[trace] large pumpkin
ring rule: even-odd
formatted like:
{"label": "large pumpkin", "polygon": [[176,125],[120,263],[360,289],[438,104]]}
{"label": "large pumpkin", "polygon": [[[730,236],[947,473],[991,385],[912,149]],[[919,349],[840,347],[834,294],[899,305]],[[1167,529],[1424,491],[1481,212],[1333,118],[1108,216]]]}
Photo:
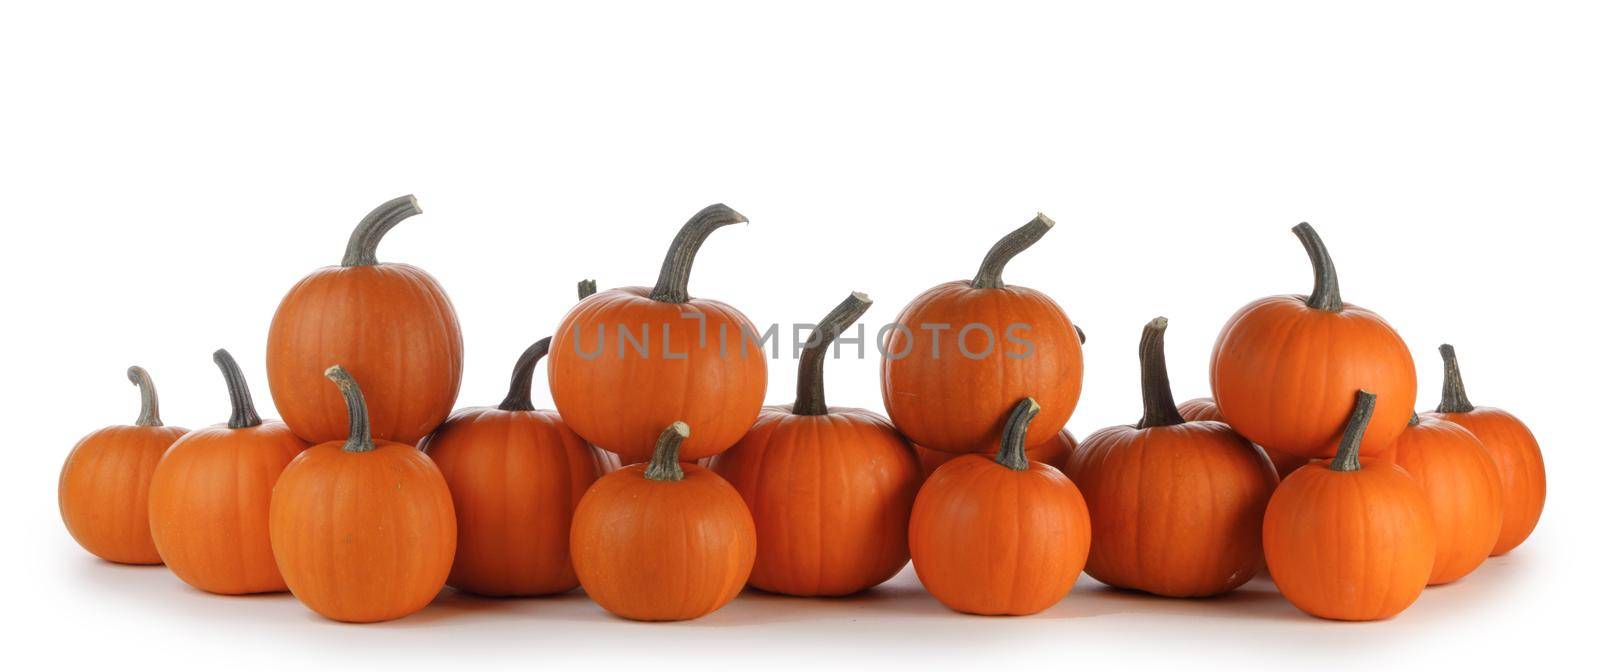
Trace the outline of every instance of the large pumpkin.
{"label": "large pumpkin", "polygon": [[282,591],[287,589],[273,556],[268,529],[272,489],[284,468],[308,445],[279,420],[263,421],[256,411],[244,375],[227,350],[217,350],[212,357],[223,373],[232,408],[228,422],[187,433],[168,449],[155,470],[150,487],[149,506],[150,529],[163,561],[180,579],[200,590],[231,595]]}
{"label": "large pumpkin", "polygon": [[855,323],[871,304],[865,295],[853,294],[819,322],[800,357],[797,398],[792,405],[766,408],[743,440],[713,459],[712,470],[727,479],[740,493],[753,516],[759,544],[750,584],[765,591],[798,596],[845,596],[877,585],[897,574],[909,560],[907,525],[922,475],[913,449],[884,417],[864,409],[827,406],[822,371],[831,344],[843,330]]}
{"label": "large pumpkin", "polygon": [[1421,488],[1428,499],[1436,530],[1436,554],[1428,585],[1449,583],[1463,577],[1478,567],[1489,555],[1496,544],[1504,515],[1499,476],[1494,463],[1480,441],[1470,432],[1456,423],[1435,417],[1415,417],[1395,446],[1396,463],[1408,472]]}
{"label": "large pumpkin", "polygon": [[1008,261],[1040,239],[1055,224],[1042,214],[993,245],[973,280],[943,283],[916,297],[904,308],[884,343],[881,383],[885,407],[896,426],[917,446],[950,453],[990,452],[998,445],[1007,415],[1022,399],[1034,396],[1043,409],[1029,432],[1035,446],[1050,440],[1066,426],[1079,400],[1083,374],[1082,348],[1076,330],[1062,309],[1045,294],[1025,287],[1003,283],[1001,275]]}
{"label": "large pumpkin", "polygon": [[724,302],[690,297],[686,287],[697,250],[715,229],[747,220],[723,204],[704,208],[684,225],[670,247],[655,288],[629,287],[604,291],[582,300],[564,319],[553,338],[549,361],[549,381],[555,404],[568,425],[592,444],[617,453],[624,464],[650,460],[661,428],[681,419],[694,428],[694,435],[681,445],[682,459],[695,460],[722,452],[735,443],[753,424],[765,398],[767,370],[758,332],[744,315]]}
{"label": "large pumpkin", "polygon": [[[1226,423],[1216,405],[1213,399],[1204,397],[1187,400],[1177,406],[1179,414],[1187,421],[1212,421]],[[1307,463],[1309,458],[1262,448],[1264,452],[1272,462],[1280,480],[1287,477],[1291,472]]]}
{"label": "large pumpkin", "polygon": [[370,404],[373,437],[413,445],[439,425],[452,410],[462,378],[463,342],[454,308],[438,282],[424,270],[405,264],[377,262],[376,249],[385,234],[400,221],[421,212],[412,196],[403,196],[377,207],[355,227],[340,265],[319,269],[297,283],[284,297],[273,318],[268,336],[267,365],[271,394],[286,423],[300,437],[316,444],[346,438],[346,420],[340,395],[323,380],[322,372],[336,362],[360,379]]}
{"label": "large pumpkin", "polygon": [[1416,398],[1416,375],[1412,356],[1398,333],[1376,313],[1342,301],[1334,265],[1321,239],[1307,223],[1293,228],[1309,255],[1316,279],[1312,294],[1263,298],[1242,308],[1225,324],[1212,351],[1210,384],[1221,415],[1232,428],[1266,450],[1309,458],[1331,458],[1348,414],[1349,401],[1359,389],[1369,390],[1380,399],[1363,444],[1369,455],[1388,451],[1408,423]]}

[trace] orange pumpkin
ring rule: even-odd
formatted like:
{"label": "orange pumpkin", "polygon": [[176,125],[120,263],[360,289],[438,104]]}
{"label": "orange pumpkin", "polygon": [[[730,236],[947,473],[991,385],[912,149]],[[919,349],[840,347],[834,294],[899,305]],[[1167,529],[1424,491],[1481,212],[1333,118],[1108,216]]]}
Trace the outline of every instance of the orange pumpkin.
{"label": "orange pumpkin", "polygon": [[1452,583],[1473,571],[1488,557],[1498,538],[1504,513],[1498,471],[1482,443],[1470,432],[1456,423],[1433,417],[1415,416],[1396,444],[1396,463],[1408,472],[1421,488],[1428,499],[1436,530],[1436,554],[1428,585]]}
{"label": "orange pumpkin", "polygon": [[532,373],[546,354],[551,340],[545,337],[528,348],[515,364],[509,393],[498,407],[469,408],[458,411],[419,447],[432,458],[448,483],[458,521],[456,554],[447,584],[463,591],[490,596],[525,596],[564,593],[578,586],[568,547],[572,514],[579,500],[600,473],[598,452],[567,427],[555,410],[536,410],[531,399]]}
{"label": "orange pumpkin", "polygon": [[1269,451],[1310,458],[1330,458],[1348,413],[1348,400],[1360,389],[1369,390],[1382,400],[1367,430],[1366,457],[1388,451],[1406,426],[1415,403],[1417,380],[1412,356],[1398,333],[1376,313],[1342,301],[1334,266],[1318,234],[1304,222],[1293,229],[1310,256],[1315,275],[1315,288],[1309,296],[1273,296],[1256,301],[1239,310],[1225,325],[1215,345],[1211,362],[1211,387],[1221,415],[1233,429]]}
{"label": "orange pumpkin", "polygon": [[1001,274],[1010,259],[1039,240],[1055,223],[1042,214],[993,245],[973,280],[943,283],[914,298],[901,313],[885,342],[881,381],[884,404],[895,425],[917,446],[949,453],[986,452],[998,445],[1007,413],[1024,398],[1034,395],[1044,409],[1032,427],[1034,445],[1046,443],[1065,427],[1079,400],[1083,371],[1082,348],[1076,330],[1062,309],[1044,293],[1002,282]]}
{"label": "orange pumpkin", "polygon": [[269,521],[270,540],[276,561],[290,591],[310,609],[330,619],[348,622],[375,622],[398,619],[424,608],[443,588],[455,554],[457,524],[446,481],[429,456],[409,445],[373,438],[364,397],[355,379],[338,364],[326,371],[346,400],[349,419],[348,440],[322,443],[303,452],[286,467],[273,490]]}
{"label": "orange pumpkin", "polygon": [[[1187,421],[1212,421],[1225,423],[1212,398],[1195,398],[1177,405],[1178,413]],[[1273,464],[1280,480],[1296,469],[1306,464],[1310,459],[1301,456],[1279,452],[1263,448],[1264,452]]]}
{"label": "orange pumpkin", "polygon": [[[1051,465],[1064,472],[1068,461],[1078,445],[1076,438],[1068,430],[1064,429],[1054,436],[1052,440],[1029,448],[1029,459]],[[915,446],[918,458],[924,474],[931,474],[940,466],[959,456],[958,454],[932,450],[919,446]],[[993,458],[998,451],[987,451],[981,454]]]}
{"label": "orange pumpkin", "polygon": [[1069,593],[1086,562],[1091,540],[1090,516],[1082,496],[1070,480],[1054,467],[1027,459],[1024,444],[1029,422],[1040,410],[1033,398],[1025,398],[1007,417],[997,457],[965,454],[943,465],[930,475],[918,494],[912,510],[909,538],[914,569],[925,588],[945,606],[960,612],[984,615],[1024,615],[1036,613],[1056,604]]}
{"label": "orange pumpkin", "polygon": [[300,437],[314,443],[342,440],[346,437],[346,420],[340,395],[320,377],[328,366],[338,362],[360,380],[371,403],[372,432],[377,439],[413,445],[437,427],[452,410],[462,377],[463,342],[454,308],[438,282],[426,272],[410,265],[377,262],[376,249],[383,236],[399,222],[420,212],[414,197],[406,195],[383,204],[366,216],[351,235],[341,266],[321,268],[300,281],[284,297],[273,318],[268,336],[267,365],[271,394],[286,423]]}
{"label": "orange pumpkin", "polygon": [[824,397],[823,368],[829,347],[842,331],[858,320],[872,303],[864,294],[853,294],[820,321],[801,353],[796,402],[764,410],[748,434],[734,447],[715,457],[711,469],[728,480],[741,494],[753,517],[759,543],[750,584],[765,591],[798,596],[846,596],[875,586],[899,573],[908,560],[907,531],[911,507],[923,477],[913,449],[884,417],[864,409],[829,407]]}
{"label": "orange pumpkin", "polygon": [[1541,450],[1530,429],[1512,414],[1497,408],[1473,406],[1466,394],[1454,348],[1447,344],[1440,347],[1445,367],[1445,379],[1442,399],[1435,413],[1428,415],[1459,424],[1472,433],[1481,443],[1495,464],[1500,478],[1503,507],[1503,518],[1498,537],[1491,554],[1496,556],[1508,553],[1527,539],[1539,522],[1546,495],[1546,475]]}
{"label": "orange pumpkin", "polygon": [[1228,592],[1250,580],[1262,566],[1261,520],[1268,501],[1279,480],[1265,453],[1221,422],[1184,420],[1173,401],[1164,355],[1165,318],[1157,318],[1144,328],[1140,349],[1144,415],[1136,425],[1106,428],[1088,436],[1070,460],[1067,474],[1081,490],[1095,525],[1086,572],[1107,585],[1170,597],[1204,597]]}
{"label": "orange pumpkin", "polygon": [[1406,471],[1392,462],[1363,466],[1359,459],[1364,434],[1378,400],[1362,390],[1333,460],[1313,462],[1294,472],[1278,486],[1267,508],[1263,525],[1263,545],[1268,568],[1282,595],[1298,608],[1320,618],[1353,621],[1379,620],[1395,616],[1413,603],[1427,585],[1435,558],[1436,532],[1426,495]]}
{"label": "orange pumpkin", "polygon": [[272,489],[282,471],[307,445],[279,420],[263,421],[256,410],[243,373],[227,350],[217,350],[212,358],[222,371],[233,410],[228,422],[187,433],[167,450],[153,473],[149,497],[150,530],[164,563],[183,581],[203,591],[231,595],[285,591],[287,587],[273,558],[268,529]]}
{"label": "orange pumpkin", "polygon": [[149,486],[157,464],[167,449],[189,430],[164,426],[159,415],[158,397],[152,380],[143,368],[135,366],[128,369],[127,376],[141,391],[141,411],[133,426],[120,425],[102,428],[81,439],[67,457],[58,483],[58,502],[63,521],[72,537],[87,551],[107,561],[125,564],[161,564],[161,558],[152,538],[148,516]]}
{"label": "orange pumpkin", "polygon": [[617,453],[624,463],[650,460],[660,428],[680,419],[695,427],[695,435],[680,447],[684,460],[695,460],[722,452],[744,435],[759,414],[766,390],[767,366],[755,327],[742,313],[722,302],[690,297],[686,287],[697,250],[715,229],[747,219],[720,203],[702,210],[684,225],[668,252],[655,288],[629,287],[604,291],[582,300],[565,318],[555,334],[549,358],[550,385],[555,404],[568,425],[592,444]]}
{"label": "orange pumpkin", "polygon": [[634,465],[600,478],[583,497],[574,516],[571,534],[572,560],[583,589],[597,604],[620,617],[642,621],[674,621],[698,618],[723,607],[745,587],[756,555],[756,530],[749,511],[733,486],[712,471],[679,461],[679,447],[689,435],[689,427],[680,420],[662,432],[649,465]]}

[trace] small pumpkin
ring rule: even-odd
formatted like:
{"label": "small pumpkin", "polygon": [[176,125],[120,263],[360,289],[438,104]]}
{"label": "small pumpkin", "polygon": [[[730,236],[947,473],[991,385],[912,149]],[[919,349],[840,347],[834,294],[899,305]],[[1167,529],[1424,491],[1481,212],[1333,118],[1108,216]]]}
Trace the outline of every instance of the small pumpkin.
{"label": "small pumpkin", "polygon": [[1040,410],[1031,396],[1019,403],[1007,419],[996,458],[973,454],[958,456],[931,474],[917,495],[911,517],[909,539],[913,566],[922,584],[938,601],[955,611],[983,615],[1029,615],[1056,604],[1069,593],[1089,557],[1091,534],[1090,515],[1080,491],[1055,467],[1027,459],[1025,445],[1029,422]]}
{"label": "small pumpkin", "polygon": [[304,605],[325,617],[339,621],[364,623],[398,619],[422,609],[439,593],[448,576],[455,553],[457,524],[450,493],[442,474],[427,455],[410,445],[373,438],[366,403],[355,377],[336,364],[324,374],[336,384],[346,402],[349,421],[348,440],[322,443],[303,451],[284,470],[274,488],[270,507],[269,530],[274,557],[289,589]]}
{"label": "small pumpkin", "polygon": [[1502,524],[1491,555],[1498,556],[1509,552],[1525,541],[1535,528],[1542,513],[1546,495],[1546,477],[1542,452],[1531,430],[1511,413],[1497,408],[1474,406],[1467,396],[1453,345],[1445,344],[1440,347],[1445,369],[1445,381],[1440,405],[1430,416],[1456,423],[1471,432],[1481,443],[1496,466],[1500,478],[1503,507]]}
{"label": "small pumpkin", "polygon": [[449,487],[456,513],[457,527],[456,553],[447,584],[459,590],[489,596],[531,596],[564,593],[578,586],[568,546],[572,515],[580,498],[600,474],[599,453],[568,427],[554,410],[536,410],[530,397],[533,371],[549,349],[549,337],[531,345],[516,362],[508,394],[497,407],[468,408],[457,411],[419,447],[434,460]]}
{"label": "small pumpkin", "polygon": [[[1212,398],[1203,397],[1189,400],[1177,406],[1179,414],[1187,421],[1212,421],[1226,423]],[[1280,481],[1293,471],[1306,464],[1310,458],[1261,448],[1274,466]]]}
{"label": "small pumpkin", "polygon": [[881,384],[885,407],[894,424],[917,446],[948,453],[986,452],[998,445],[1006,417],[1015,405],[1032,394],[1044,409],[1032,426],[1035,446],[1051,440],[1064,428],[1078,402],[1082,386],[1083,360],[1079,334],[1063,310],[1043,292],[1002,282],[1002,271],[1014,256],[1036,243],[1055,223],[1043,214],[1001,239],[987,254],[973,280],[943,283],[917,296],[901,312],[884,345]]}
{"label": "small pumpkin", "polygon": [[1348,400],[1359,389],[1369,390],[1381,400],[1367,431],[1366,457],[1388,451],[1404,429],[1415,405],[1417,381],[1414,363],[1406,344],[1392,327],[1374,312],[1343,302],[1334,265],[1323,242],[1309,224],[1301,223],[1292,229],[1310,256],[1316,282],[1312,294],[1263,298],[1240,309],[1224,326],[1214,346],[1211,362],[1211,387],[1221,415],[1233,429],[1263,448],[1280,453],[1310,458],[1331,457],[1348,413]]}
{"label": "small pumpkin", "polygon": [[152,475],[149,498],[150,532],[163,561],[181,580],[202,591],[230,595],[287,591],[273,556],[268,529],[272,489],[284,468],[308,445],[279,420],[263,421],[256,410],[243,372],[227,350],[216,350],[212,359],[222,371],[232,410],[228,422],[187,433],[167,450]]}
{"label": "small pumpkin", "polygon": [[148,516],[149,486],[157,464],[167,449],[189,430],[163,425],[159,413],[158,397],[151,377],[143,368],[135,366],[128,369],[128,378],[140,391],[141,411],[134,424],[105,427],[86,436],[77,443],[66,459],[58,482],[58,502],[63,521],[69,533],[87,551],[107,561],[125,564],[161,564],[161,558],[152,538]]}
{"label": "small pumpkin", "polygon": [[1364,434],[1378,401],[1374,395],[1361,391],[1332,461],[1317,460],[1294,472],[1279,485],[1267,507],[1263,527],[1263,545],[1268,568],[1281,594],[1298,608],[1314,616],[1334,620],[1367,621],[1391,618],[1411,605],[1427,585],[1435,558],[1436,532],[1426,495],[1406,471],[1394,463],[1381,462],[1364,466],[1359,459]]}
{"label": "small pumpkin", "polygon": [[1436,553],[1428,585],[1449,583],[1462,578],[1482,564],[1495,546],[1504,515],[1498,470],[1483,445],[1471,432],[1456,423],[1435,417],[1415,416],[1396,444],[1395,462],[1415,479],[1428,499],[1436,530]]}
{"label": "small pumpkin", "polygon": [[571,543],[573,564],[584,591],[605,610],[624,618],[641,621],[674,621],[695,619],[718,610],[739,594],[750,576],[756,553],[756,532],[752,516],[736,490],[723,478],[700,466],[680,463],[680,447],[691,431],[681,420],[668,426],[660,435],[655,453],[648,465],[633,465],[602,477],[584,495],[572,520]]}
{"label": "small pumpkin", "polygon": [[1274,466],[1261,450],[1220,421],[1185,421],[1173,401],[1164,355],[1165,318],[1157,318],[1145,326],[1139,347],[1144,413],[1138,424],[1105,428],[1087,437],[1072,457],[1066,473],[1081,490],[1095,525],[1086,572],[1107,585],[1170,597],[1204,597],[1228,592],[1250,580],[1263,565],[1261,518],[1278,480]]}
{"label": "small pumpkin", "polygon": [[[1064,428],[1047,442],[1029,448],[1029,459],[1051,465],[1064,472],[1068,461],[1078,445],[1077,438]],[[931,474],[940,466],[959,456],[958,454],[932,450],[919,446],[915,446],[918,458],[924,474]],[[989,451],[981,454],[991,457],[996,455],[997,451]]]}
{"label": "small pumpkin", "polygon": [[727,479],[740,493],[753,516],[759,544],[749,584],[766,591],[797,596],[845,596],[876,586],[897,574],[909,559],[906,525],[923,475],[911,446],[884,417],[865,409],[827,406],[822,371],[831,343],[871,306],[870,298],[855,292],[819,322],[800,355],[797,398],[793,404],[766,408],[743,440],[713,459],[712,470]]}
{"label": "small pumpkin", "polygon": [[346,439],[346,420],[340,395],[320,377],[328,366],[338,363],[360,379],[371,404],[371,421],[374,438],[413,445],[436,428],[452,410],[462,377],[463,343],[455,310],[439,283],[425,271],[406,264],[378,262],[375,250],[386,233],[401,221],[421,212],[412,196],[402,196],[383,204],[363,218],[352,233],[341,265],[317,270],[292,287],[277,308],[268,334],[267,363],[269,390],[284,420],[297,435],[313,444]]}
{"label": "small pumpkin", "polygon": [[600,292],[582,300],[563,320],[554,337],[549,358],[549,381],[555,404],[570,427],[594,445],[616,452],[624,463],[650,460],[660,428],[680,419],[695,427],[695,436],[681,445],[682,458],[692,461],[719,453],[733,445],[753,424],[765,399],[767,366],[754,325],[741,312],[719,301],[690,297],[686,286],[697,251],[714,230],[748,220],[723,204],[704,208],[684,225],[670,247],[655,288],[627,287]]}

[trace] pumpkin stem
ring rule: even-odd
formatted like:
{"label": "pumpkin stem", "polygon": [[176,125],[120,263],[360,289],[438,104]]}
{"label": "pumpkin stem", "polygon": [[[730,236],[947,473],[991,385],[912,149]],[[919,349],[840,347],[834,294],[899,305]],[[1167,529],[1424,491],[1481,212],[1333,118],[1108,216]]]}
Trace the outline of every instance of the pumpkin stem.
{"label": "pumpkin stem", "polygon": [[1018,403],[1007,419],[1002,435],[1000,448],[995,457],[996,462],[1012,470],[1023,471],[1029,469],[1029,460],[1025,453],[1026,435],[1029,424],[1040,410],[1040,406],[1033,398],[1029,397]]}
{"label": "pumpkin stem", "polygon": [[1441,413],[1463,413],[1475,410],[1475,406],[1468,399],[1465,389],[1455,350],[1451,344],[1442,344],[1439,349],[1444,361],[1444,384],[1440,403],[1436,410]]}
{"label": "pumpkin stem", "polygon": [[157,393],[151,377],[146,370],[138,366],[132,366],[127,371],[128,379],[139,388],[141,400],[141,411],[135,422],[136,426],[157,427],[164,426],[159,414],[159,406]]}
{"label": "pumpkin stem", "polygon": [[1074,329],[1080,341],[1080,345],[1086,344],[1087,340],[1086,333],[1078,326],[1074,324]]}
{"label": "pumpkin stem", "polygon": [[652,457],[644,473],[646,479],[657,481],[682,481],[685,476],[679,458],[679,449],[681,444],[689,435],[690,429],[686,423],[679,421],[669,426],[660,434]]}
{"label": "pumpkin stem", "polygon": [[504,411],[536,411],[531,399],[531,389],[534,370],[538,363],[548,352],[551,341],[551,337],[546,337],[533,344],[524,351],[515,364],[508,393],[497,409]]}
{"label": "pumpkin stem", "polygon": [[1169,321],[1163,317],[1157,317],[1144,327],[1139,352],[1144,413],[1136,428],[1141,429],[1177,425],[1185,422],[1176,405],[1172,393],[1164,353],[1164,333]]}
{"label": "pumpkin stem", "polygon": [[349,418],[348,438],[343,447],[344,452],[361,453],[373,451],[376,446],[371,434],[371,429],[366,402],[357,381],[344,369],[337,364],[325,370],[325,376],[336,384],[344,398]]}
{"label": "pumpkin stem", "polygon": [[586,279],[578,282],[578,298],[581,301],[591,296],[597,292],[597,282],[593,279]]}
{"label": "pumpkin stem", "polygon": [[384,235],[398,223],[421,212],[414,196],[406,195],[391,200],[379,206],[364,217],[351,234],[341,265],[345,267],[368,266],[377,265],[376,250]]}
{"label": "pumpkin stem", "polygon": [[1357,394],[1355,407],[1348,421],[1335,456],[1329,465],[1329,469],[1338,472],[1351,472],[1360,470],[1359,453],[1363,438],[1373,413],[1377,399],[1375,395],[1360,389]]}
{"label": "pumpkin stem", "polygon": [[1420,424],[1420,418],[1416,412],[1414,411],[1408,421],[1408,426],[1416,426]]}
{"label": "pumpkin stem", "polygon": [[650,298],[657,301],[669,303],[683,303],[689,301],[687,286],[690,273],[698,250],[712,232],[723,226],[748,221],[745,217],[727,206],[719,203],[704,208],[684,225],[670,246]]}
{"label": "pumpkin stem", "polygon": [[1030,247],[1054,226],[1055,222],[1042,213],[1038,213],[1034,219],[1003,237],[989,250],[971,284],[972,288],[985,289],[998,289],[1006,287],[1001,279],[1004,268],[1013,257]]}
{"label": "pumpkin stem", "polygon": [[1329,312],[1342,312],[1344,305],[1341,298],[1337,275],[1333,262],[1324,244],[1314,229],[1307,223],[1302,222],[1292,229],[1303,245],[1310,258],[1314,270],[1315,280],[1313,291],[1307,299],[1307,305],[1314,309]]}
{"label": "pumpkin stem", "polygon": [[213,361],[222,370],[230,400],[232,409],[228,427],[232,429],[240,429],[261,426],[262,420],[257,412],[244,375],[236,362],[229,352],[224,349],[219,349],[213,353]]}
{"label": "pumpkin stem", "polygon": [[793,405],[793,412],[798,415],[824,415],[828,413],[825,397],[823,369],[829,347],[845,329],[857,321],[873,304],[866,294],[854,291],[850,296],[832,310],[818,323],[804,346],[800,358],[796,400]]}

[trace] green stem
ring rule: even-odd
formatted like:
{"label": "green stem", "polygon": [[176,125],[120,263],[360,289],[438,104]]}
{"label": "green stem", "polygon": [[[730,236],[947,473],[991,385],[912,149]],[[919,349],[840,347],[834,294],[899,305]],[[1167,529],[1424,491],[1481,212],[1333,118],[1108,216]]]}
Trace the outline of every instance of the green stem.
{"label": "green stem", "polygon": [[1472,411],[1476,408],[1467,397],[1455,350],[1451,344],[1443,344],[1439,349],[1444,361],[1444,384],[1440,403],[1436,412],[1445,413],[1464,413]]}
{"label": "green stem", "polygon": [[679,449],[681,444],[689,435],[690,429],[686,423],[679,421],[669,426],[660,434],[652,457],[643,475],[647,479],[657,481],[681,481],[685,476],[679,460]]}
{"label": "green stem", "polygon": [[401,221],[422,212],[413,195],[406,195],[391,200],[379,206],[364,217],[351,234],[341,265],[345,267],[368,266],[377,265],[376,250],[384,235]]}
{"label": "green stem", "polygon": [[508,394],[497,408],[503,411],[536,411],[531,399],[531,393],[533,374],[538,363],[548,352],[552,338],[546,337],[529,346],[517,361],[514,367]]}
{"label": "green stem", "polygon": [[1329,465],[1329,469],[1338,472],[1350,472],[1360,470],[1359,453],[1363,438],[1373,413],[1377,399],[1375,395],[1362,390],[1357,393],[1355,407],[1348,421],[1335,456]]}
{"label": "green stem", "polygon": [[1341,312],[1343,307],[1336,270],[1324,243],[1314,229],[1307,223],[1302,222],[1291,229],[1302,243],[1312,263],[1315,280],[1313,291],[1307,299],[1307,305],[1314,309],[1329,312]]}
{"label": "green stem", "polygon": [[578,282],[578,298],[581,301],[591,296],[597,292],[597,282],[593,279],[585,279]]}
{"label": "green stem", "polygon": [[1005,267],[1011,259],[1021,252],[1029,248],[1054,226],[1055,222],[1042,213],[1038,213],[1034,219],[1003,237],[989,250],[971,284],[972,288],[985,289],[997,289],[1005,287],[1001,276]]}
{"label": "green stem", "polygon": [[793,406],[793,412],[798,415],[824,415],[828,413],[825,397],[823,369],[829,347],[845,329],[856,322],[872,306],[872,301],[863,293],[853,292],[850,296],[828,313],[817,325],[808,339],[800,356],[796,401]]}
{"label": "green stem", "polygon": [[1016,405],[1008,418],[1002,435],[1000,448],[995,457],[996,462],[1012,470],[1023,471],[1029,469],[1029,461],[1025,452],[1026,436],[1029,424],[1040,410],[1039,404],[1031,397],[1023,400]]}
{"label": "green stem", "polygon": [[227,425],[232,429],[240,429],[259,426],[263,422],[255,408],[245,377],[234,358],[224,348],[214,352],[213,361],[221,370],[224,377],[231,404],[231,415]]}
{"label": "green stem", "polygon": [[361,453],[373,451],[377,447],[371,435],[371,429],[367,406],[357,381],[344,369],[337,364],[325,370],[325,376],[337,385],[346,403],[349,420],[348,438],[343,447],[344,452]]}
{"label": "green stem", "polygon": [[159,415],[159,402],[156,390],[151,377],[146,370],[138,366],[132,366],[127,371],[128,379],[139,388],[141,403],[141,411],[134,425],[149,427],[161,427],[163,423]]}
{"label": "green stem", "polygon": [[1157,317],[1144,327],[1140,345],[1141,380],[1144,415],[1136,427],[1140,429],[1178,425],[1185,422],[1173,399],[1164,353],[1164,333],[1169,321],[1163,317]]}
{"label": "green stem", "polygon": [[689,300],[687,285],[697,252],[712,232],[724,226],[748,221],[745,217],[721,203],[706,207],[689,220],[681,229],[670,246],[650,298],[656,301],[671,303],[683,303]]}

